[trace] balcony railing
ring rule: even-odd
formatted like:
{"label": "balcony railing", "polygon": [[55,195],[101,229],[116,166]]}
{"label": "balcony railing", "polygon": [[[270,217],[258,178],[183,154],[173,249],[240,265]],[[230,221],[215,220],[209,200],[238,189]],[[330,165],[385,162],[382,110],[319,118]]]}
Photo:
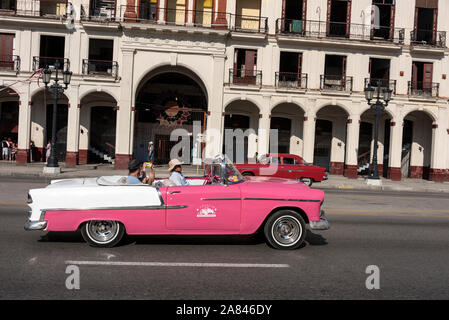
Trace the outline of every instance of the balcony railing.
{"label": "balcony railing", "polygon": [[320,78],[320,89],[324,91],[339,91],[352,93],[353,83],[353,77],[344,76],[338,75],[321,75]]}
{"label": "balcony railing", "polygon": [[0,55],[0,70],[16,71],[16,72],[20,71],[20,57],[16,55]]}
{"label": "balcony railing", "polygon": [[229,27],[230,14],[219,12],[213,12],[212,9],[198,10],[175,9],[163,8],[158,8],[146,5],[132,7],[124,5],[120,7],[120,17],[121,21],[126,22],[156,23],[160,24],[184,26],[188,26],[212,28],[223,28],[228,29]]}
{"label": "balcony railing", "polygon": [[114,1],[103,1],[100,6],[97,2],[91,0],[88,8],[81,4],[81,20],[88,21],[101,21],[99,22],[108,21],[114,21],[116,16],[116,7]]}
{"label": "balcony railing", "polygon": [[72,8],[70,2],[67,0],[51,0],[53,1],[45,0],[17,0],[14,5],[7,4],[3,3],[0,6],[0,14],[7,15],[27,16],[31,16],[51,18],[55,18],[59,19],[62,17],[67,17]]}
{"label": "balcony railing", "polygon": [[410,96],[427,98],[430,97],[438,97],[439,95],[439,83],[416,81],[409,81],[408,84],[408,95]]}
{"label": "balcony railing", "polygon": [[231,18],[230,25],[232,30],[237,31],[251,32],[266,33],[268,32],[268,18],[266,17],[254,16],[242,15],[230,14],[230,20]]}
{"label": "balcony railing", "polygon": [[444,31],[439,31],[435,33],[431,30],[425,30],[417,29],[419,30],[414,30],[410,32],[410,35],[411,43],[415,45],[429,45],[439,47],[446,47],[446,32]]}
{"label": "balcony railing", "polygon": [[229,76],[229,82],[233,84],[244,85],[252,85],[261,86],[262,84],[262,71],[257,70],[235,69],[230,69]]}
{"label": "balcony railing", "polygon": [[60,70],[65,71],[69,71],[70,69],[70,60],[66,58],[52,57],[35,56],[34,58],[33,56],[33,71],[34,71],[48,67],[55,66],[56,61],[58,61],[60,66]]}
{"label": "balcony railing", "polygon": [[388,89],[392,90],[392,94],[396,94],[396,85],[397,81],[395,80],[386,79],[370,78],[365,78],[365,87],[367,87],[369,83],[373,88],[377,88],[378,87],[378,83],[380,80],[381,84],[381,89]]}
{"label": "balcony railing", "polygon": [[304,73],[300,74],[301,73],[281,72],[276,72],[275,76],[276,86],[277,88],[300,89],[307,89],[308,81],[308,75]]}
{"label": "balcony railing", "polygon": [[82,72],[84,75],[103,76],[111,77],[117,79],[118,73],[118,63],[115,61],[101,60],[87,59],[83,59]]}
{"label": "balcony railing", "polygon": [[285,34],[309,37],[340,37],[361,40],[382,40],[394,42],[403,43],[405,35],[405,29],[403,28],[377,27],[372,25],[361,24],[320,21],[308,20],[300,20],[284,19],[277,19],[276,26],[276,34]]}

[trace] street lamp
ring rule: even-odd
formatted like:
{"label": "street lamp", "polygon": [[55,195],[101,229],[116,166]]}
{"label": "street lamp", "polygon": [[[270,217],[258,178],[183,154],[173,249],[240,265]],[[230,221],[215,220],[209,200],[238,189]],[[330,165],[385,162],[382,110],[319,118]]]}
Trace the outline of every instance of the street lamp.
{"label": "street lamp", "polygon": [[[374,137],[374,145],[372,166],[372,170],[371,175],[368,179],[380,181],[378,167],[377,153],[378,147],[378,142],[379,120],[382,111],[384,111],[388,104],[391,99],[392,90],[388,88],[381,89],[382,80],[377,80],[377,88],[372,87],[370,81],[365,88],[365,97],[368,103],[375,114]],[[373,99],[377,99],[374,103],[370,103]],[[374,95],[376,91],[376,97]],[[383,102],[380,100],[383,99]]]}
{"label": "street lamp", "polygon": [[[58,161],[56,155],[55,145],[56,141],[57,110],[57,104],[60,97],[67,88],[71,80],[72,72],[66,70],[62,72],[63,76],[61,80],[59,73],[60,62],[57,59],[54,66],[55,77],[53,78],[54,82],[50,87],[49,85],[52,77],[53,69],[48,66],[43,70],[43,80],[45,87],[53,96],[54,101],[53,105],[52,126],[51,146],[50,155],[47,164],[47,168],[53,168],[49,171],[54,171],[59,170]],[[66,87],[61,86],[58,82],[62,80],[65,86]]]}

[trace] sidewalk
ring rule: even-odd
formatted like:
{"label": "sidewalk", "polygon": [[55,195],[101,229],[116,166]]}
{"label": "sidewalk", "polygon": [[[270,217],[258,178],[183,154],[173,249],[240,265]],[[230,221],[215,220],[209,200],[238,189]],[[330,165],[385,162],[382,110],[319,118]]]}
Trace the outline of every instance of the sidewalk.
{"label": "sidewalk", "polygon": [[[48,182],[52,179],[77,178],[84,177],[95,177],[111,175],[127,175],[127,170],[114,170],[113,165],[103,164],[96,164],[80,165],[75,168],[65,168],[64,163],[60,163],[61,169],[61,173],[56,175],[43,174],[44,163],[34,163],[23,166],[16,166],[15,162],[0,161],[0,181],[5,177],[13,177],[20,178],[35,179]],[[318,183],[314,183],[312,187],[322,189],[370,190],[387,191],[420,192],[443,193],[449,193],[449,182],[437,183],[430,181],[418,179],[404,179],[403,181],[397,182],[386,179],[382,179],[382,186],[371,186],[367,185],[364,178],[359,178],[355,180],[345,178],[344,176],[329,175],[329,180]],[[183,166],[184,176],[202,176],[203,172],[201,167],[187,165]],[[157,178],[165,178],[169,176],[168,165],[157,165],[155,168]]]}

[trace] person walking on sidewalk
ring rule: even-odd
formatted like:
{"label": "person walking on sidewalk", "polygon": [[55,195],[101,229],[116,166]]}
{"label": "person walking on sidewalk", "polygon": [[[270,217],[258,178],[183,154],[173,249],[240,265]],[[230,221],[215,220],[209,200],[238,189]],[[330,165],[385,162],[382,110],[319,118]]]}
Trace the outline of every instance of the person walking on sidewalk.
{"label": "person walking on sidewalk", "polygon": [[11,161],[12,161],[12,153],[13,143],[11,139],[12,138],[8,138],[8,160]]}
{"label": "person walking on sidewalk", "polygon": [[48,158],[50,157],[51,149],[51,141],[49,140],[47,145],[46,148],[46,163],[48,163]]}
{"label": "person walking on sidewalk", "polygon": [[6,138],[6,137],[1,141],[2,155],[2,160],[7,160],[8,156],[8,146],[9,148],[8,142]]}

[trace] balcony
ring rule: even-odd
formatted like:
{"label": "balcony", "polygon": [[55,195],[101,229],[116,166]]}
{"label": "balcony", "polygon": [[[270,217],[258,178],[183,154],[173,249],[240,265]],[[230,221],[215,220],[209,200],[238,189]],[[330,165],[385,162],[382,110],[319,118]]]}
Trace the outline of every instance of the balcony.
{"label": "balcony", "polygon": [[20,57],[16,55],[0,55],[0,70],[3,71],[8,71],[19,72],[20,70]]}
{"label": "balcony", "polygon": [[115,0],[109,0],[97,1],[91,0],[87,9],[85,6],[81,5],[81,20],[86,21],[94,21],[103,22],[114,21],[116,17],[116,9]]}
{"label": "balcony", "polygon": [[9,1],[0,1],[0,14],[3,15],[30,16],[58,19],[62,17],[67,17],[68,12],[72,10],[70,2],[67,0],[19,0],[14,3],[10,3]]}
{"label": "balcony", "polygon": [[365,78],[365,86],[363,87],[368,87],[366,86],[370,85],[374,88],[376,88],[378,87],[378,83],[380,80],[381,84],[381,90],[385,89],[389,89],[392,90],[392,94],[396,94],[396,85],[397,81],[396,80],[384,79],[369,78]]}
{"label": "balcony", "polygon": [[253,16],[243,15],[230,14],[230,24],[231,30],[236,31],[246,32],[267,33],[268,31],[268,18],[266,17]]}
{"label": "balcony", "polygon": [[35,56],[34,58],[33,56],[33,71],[35,71],[48,67],[55,66],[56,61],[59,61],[60,69],[60,70],[65,71],[69,71],[70,69],[70,60],[66,58],[52,57]]}
{"label": "balcony", "polygon": [[221,12],[214,12],[211,10],[194,10],[178,9],[160,8],[145,6],[137,7],[127,6],[125,5],[120,7],[120,18],[122,22],[147,23],[155,23],[169,25],[186,26],[210,28],[215,28],[228,29],[229,14]]}
{"label": "balcony", "polygon": [[104,77],[109,77],[117,79],[118,75],[118,63],[115,61],[99,60],[87,59],[83,59],[82,68],[82,74],[85,75]]}
{"label": "balcony", "polygon": [[301,73],[281,72],[276,72],[275,77],[276,88],[291,89],[303,89],[303,90],[307,89],[308,81],[308,75],[304,73],[300,74]]}
{"label": "balcony", "polygon": [[320,78],[320,88],[322,91],[352,93],[353,83],[353,77],[344,76],[338,75],[321,75]]}
{"label": "balcony", "polygon": [[322,38],[326,37],[333,38],[347,38],[357,40],[376,40],[393,42],[398,43],[403,43],[405,36],[405,28],[376,27],[372,25],[350,23],[352,24],[334,22],[307,20],[294,20],[281,18],[276,21],[276,34],[293,35],[308,37],[313,37]]}
{"label": "balcony", "polygon": [[409,81],[408,84],[408,94],[410,97],[425,98],[435,98],[439,97],[439,83],[434,83],[418,81]]}
{"label": "balcony", "polygon": [[435,33],[431,30],[425,30],[417,29],[419,30],[414,30],[410,32],[410,37],[412,46],[413,45],[428,45],[443,48],[447,47],[446,46],[446,32],[444,31],[438,31]]}
{"label": "balcony", "polygon": [[237,85],[248,85],[261,86],[262,84],[262,71],[257,70],[235,69],[230,69],[229,72],[229,83]]}

